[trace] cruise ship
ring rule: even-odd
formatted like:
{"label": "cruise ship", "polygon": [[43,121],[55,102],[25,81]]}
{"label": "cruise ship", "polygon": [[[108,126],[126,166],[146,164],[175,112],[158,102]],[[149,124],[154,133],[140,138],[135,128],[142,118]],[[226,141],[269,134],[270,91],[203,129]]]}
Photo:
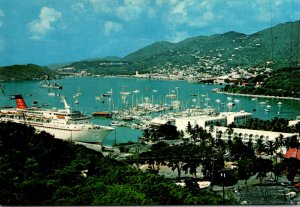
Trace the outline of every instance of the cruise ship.
{"label": "cruise ship", "polygon": [[22,96],[23,95],[15,95],[10,98],[15,99],[16,103],[16,108],[6,108],[0,109],[0,121],[3,122],[9,122],[9,121],[23,124],[34,127],[38,133],[39,132],[44,131],[52,135],[56,138],[77,142],[90,143],[101,143],[104,138],[113,131],[112,127],[96,125],[92,124],[90,116],[83,115],[80,111],[73,111],[68,104],[65,97],[61,96],[62,100],[64,104],[64,109],[55,109],[57,108],[49,109],[34,107],[28,108]]}

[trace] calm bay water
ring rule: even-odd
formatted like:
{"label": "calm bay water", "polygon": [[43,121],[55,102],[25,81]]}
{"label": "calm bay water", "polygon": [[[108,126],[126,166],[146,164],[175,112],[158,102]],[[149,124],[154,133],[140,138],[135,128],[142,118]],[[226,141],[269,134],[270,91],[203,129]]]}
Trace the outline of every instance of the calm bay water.
{"label": "calm bay water", "polygon": [[[103,111],[123,109],[146,101],[158,104],[168,104],[177,99],[180,101],[183,109],[191,108],[197,106],[203,108],[212,107],[220,111],[238,111],[242,110],[253,113],[253,117],[266,120],[271,119],[277,116],[288,119],[295,119],[295,117],[300,115],[300,101],[296,100],[279,99],[271,98],[258,98],[252,101],[251,97],[226,95],[212,92],[213,89],[223,87],[218,85],[195,84],[184,81],[171,81],[143,79],[112,77],[95,78],[93,77],[82,77],[78,78],[72,78],[57,80],[57,82],[63,85],[63,90],[42,88],[38,86],[39,81],[22,81],[5,83],[5,95],[0,95],[0,106],[9,105],[14,105],[14,101],[9,100],[9,95],[18,94],[22,94],[28,106],[35,100],[38,100],[40,105],[44,104],[48,104],[47,108],[57,107],[62,109],[63,105],[60,98],[56,96],[48,96],[49,92],[59,93],[65,96],[73,109],[79,110],[85,114],[89,115],[96,111]],[[120,143],[130,141],[136,141],[138,137],[142,135],[142,131],[119,127],[103,141],[103,145],[111,145],[113,141]],[[113,92],[111,98],[105,98],[104,104],[94,98],[111,90]],[[109,125],[112,119],[93,118],[93,124]],[[127,96],[127,100],[121,99],[120,91],[137,92]],[[83,93],[77,98],[80,104],[75,104],[75,99],[73,96],[78,92]],[[166,95],[171,93],[176,94],[177,98],[173,99],[167,98]],[[232,102],[235,106],[231,108],[227,106],[228,102]],[[270,112],[265,111],[266,105],[270,105]],[[258,104],[265,101],[264,105]],[[277,105],[279,101],[283,105]],[[280,116],[277,115],[280,110]]]}

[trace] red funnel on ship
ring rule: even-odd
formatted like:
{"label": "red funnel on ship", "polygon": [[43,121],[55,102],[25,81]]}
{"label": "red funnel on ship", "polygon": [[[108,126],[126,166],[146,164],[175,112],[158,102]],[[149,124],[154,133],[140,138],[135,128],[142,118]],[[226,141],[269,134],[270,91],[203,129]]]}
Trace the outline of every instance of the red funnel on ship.
{"label": "red funnel on ship", "polygon": [[27,108],[27,106],[22,96],[23,95],[16,95],[12,96],[13,97],[11,98],[16,100],[16,107],[19,109],[23,109]]}

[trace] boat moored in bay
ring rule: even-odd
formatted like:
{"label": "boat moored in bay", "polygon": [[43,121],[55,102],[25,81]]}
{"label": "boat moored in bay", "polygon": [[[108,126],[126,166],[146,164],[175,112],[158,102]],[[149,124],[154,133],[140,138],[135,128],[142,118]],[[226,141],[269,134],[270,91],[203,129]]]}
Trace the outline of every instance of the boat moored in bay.
{"label": "boat moored in bay", "polygon": [[48,80],[44,80],[40,82],[39,81],[39,86],[41,87],[48,88],[61,89],[63,88],[62,85],[61,85],[56,82]]}
{"label": "boat moored in bay", "polygon": [[9,122],[9,121],[23,124],[34,127],[37,132],[44,131],[52,135],[56,138],[72,141],[88,143],[101,143],[104,138],[112,132],[114,128],[106,126],[97,125],[91,124],[91,117],[84,115],[79,111],[73,111],[68,104],[64,96],[61,96],[62,100],[64,104],[64,109],[47,109],[38,107],[34,107],[28,108],[21,94],[10,97],[16,101],[16,108],[8,108],[0,109],[0,121],[3,122]]}

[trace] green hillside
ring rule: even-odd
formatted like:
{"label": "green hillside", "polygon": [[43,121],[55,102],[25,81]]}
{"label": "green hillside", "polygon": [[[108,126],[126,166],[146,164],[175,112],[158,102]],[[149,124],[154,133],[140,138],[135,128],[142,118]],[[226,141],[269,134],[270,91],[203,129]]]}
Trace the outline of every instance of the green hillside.
{"label": "green hillside", "polygon": [[152,58],[158,54],[163,54],[174,48],[175,44],[167,42],[168,41],[160,41],[162,42],[157,42],[136,51],[137,52],[132,53],[122,59],[125,60],[135,62],[144,61]]}
{"label": "green hillside", "polygon": [[[293,97],[300,98],[300,66],[295,68],[287,68],[279,69],[268,75],[260,75],[254,78],[250,78],[249,80],[240,80],[240,82],[247,81],[248,85],[244,86],[238,85],[226,85],[223,91],[234,93],[248,94],[263,95]],[[257,87],[256,84],[257,82],[261,82],[263,87]]]}
{"label": "green hillside", "polygon": [[17,80],[24,80],[35,79],[39,79],[46,75],[52,75],[56,72],[54,72],[50,70],[46,67],[42,67],[37,65],[32,64],[29,64],[25,65],[16,65],[0,67],[0,80],[4,81]]}
{"label": "green hillside", "polygon": [[120,59],[101,59],[82,61],[66,65],[65,67],[73,67],[77,70],[85,70],[97,74],[133,74],[137,71],[142,72],[154,72],[159,68],[173,68],[192,67],[198,70],[207,70],[204,62],[209,62],[210,66],[218,65],[222,67],[224,72],[228,71],[236,66],[248,68],[255,67],[270,67],[274,69],[289,67],[295,67],[299,62],[300,47],[299,42],[300,21],[283,23],[271,28],[266,29],[250,35],[248,35],[232,31],[222,34],[218,34],[210,36],[199,36],[189,38],[177,43],[172,43],[164,41],[156,42],[138,50]]}

